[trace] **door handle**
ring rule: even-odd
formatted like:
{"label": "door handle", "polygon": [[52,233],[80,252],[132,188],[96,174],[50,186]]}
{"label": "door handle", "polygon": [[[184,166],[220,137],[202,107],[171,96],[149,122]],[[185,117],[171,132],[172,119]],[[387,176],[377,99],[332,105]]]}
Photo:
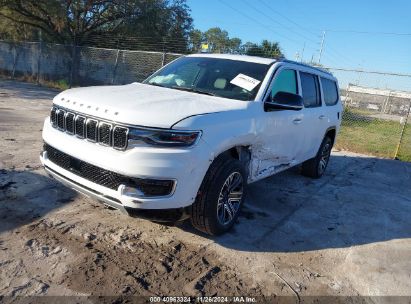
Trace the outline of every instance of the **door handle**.
{"label": "door handle", "polygon": [[296,119],[294,119],[293,122],[295,124],[301,124],[302,120],[303,119],[298,118]]}
{"label": "door handle", "polygon": [[320,115],[319,118],[321,120],[325,119],[327,117],[324,115]]}

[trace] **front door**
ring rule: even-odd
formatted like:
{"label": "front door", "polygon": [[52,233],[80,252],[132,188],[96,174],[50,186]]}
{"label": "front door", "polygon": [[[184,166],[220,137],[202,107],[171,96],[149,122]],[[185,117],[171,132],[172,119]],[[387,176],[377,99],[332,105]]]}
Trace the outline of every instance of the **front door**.
{"label": "front door", "polygon": [[[254,180],[262,179],[275,173],[297,164],[300,158],[305,138],[304,133],[306,126],[304,110],[299,111],[285,110],[277,111],[266,111],[257,122],[258,128],[257,142],[253,147],[253,153],[252,174],[251,179]],[[271,86],[271,96],[275,96],[276,93],[281,91],[295,94],[299,93],[298,87],[297,74],[295,70],[287,68],[281,68],[277,71]]]}

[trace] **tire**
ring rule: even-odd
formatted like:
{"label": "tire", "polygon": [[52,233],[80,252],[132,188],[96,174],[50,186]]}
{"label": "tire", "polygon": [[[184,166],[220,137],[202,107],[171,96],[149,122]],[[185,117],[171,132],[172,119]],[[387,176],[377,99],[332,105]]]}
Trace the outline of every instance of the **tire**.
{"label": "tire", "polygon": [[304,162],[302,165],[302,175],[316,179],[321,178],[324,173],[328,164],[333,144],[333,140],[327,135],[323,140],[319,149],[316,156],[313,158]]}
{"label": "tire", "polygon": [[[243,165],[240,161],[233,158],[229,154],[224,154],[215,159],[208,170],[197,195],[196,200],[191,208],[191,222],[194,227],[199,230],[210,235],[220,235],[230,230],[235,223],[237,219],[244,201],[246,192],[247,175]],[[231,201],[229,198],[231,195]]]}

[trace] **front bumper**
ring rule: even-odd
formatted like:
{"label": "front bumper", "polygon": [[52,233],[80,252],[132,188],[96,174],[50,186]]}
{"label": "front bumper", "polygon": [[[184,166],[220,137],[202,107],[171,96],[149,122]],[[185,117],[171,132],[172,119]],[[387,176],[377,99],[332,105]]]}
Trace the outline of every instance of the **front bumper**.
{"label": "front bumper", "polygon": [[125,207],[116,199],[103,194],[93,190],[85,187],[68,178],[63,176],[51,169],[45,166],[45,170],[49,175],[51,177],[57,180],[63,184],[88,197],[90,197],[100,202],[109,207],[114,208],[130,216],[135,217],[147,219],[160,222],[173,222],[180,221],[186,219],[190,217],[190,211],[188,207],[183,208],[169,209],[140,209]]}
{"label": "front bumper", "polygon": [[43,139],[49,145],[62,152],[95,166],[133,178],[150,179],[169,179],[177,181],[172,195],[165,197],[155,197],[141,198],[125,195],[121,188],[114,190],[92,182],[57,165],[48,158],[47,153],[42,152],[40,159],[47,172],[61,182],[74,189],[98,200],[105,204],[130,214],[133,209],[151,210],[180,209],[190,206],[194,201],[200,185],[209,165],[209,151],[205,144],[201,143],[191,149],[162,149],[145,147],[132,149],[125,151],[119,151],[68,135],[51,127],[48,119],[46,119],[43,130]]}
{"label": "front bumper", "polygon": [[[108,206],[119,210],[124,213],[127,213],[125,208],[119,200],[104,194],[80,184],[77,182],[68,178],[68,177],[64,176],[56,171],[45,165],[44,164],[44,168],[48,175],[53,178],[60,182],[66,186],[75,190],[76,191],[94,199]],[[44,160],[43,153],[40,158],[43,163]]]}

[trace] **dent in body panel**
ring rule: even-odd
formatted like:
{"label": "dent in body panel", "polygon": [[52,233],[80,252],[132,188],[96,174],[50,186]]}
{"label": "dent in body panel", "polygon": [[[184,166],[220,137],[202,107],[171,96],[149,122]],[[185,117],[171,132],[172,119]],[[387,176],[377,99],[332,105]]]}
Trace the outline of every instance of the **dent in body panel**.
{"label": "dent in body panel", "polygon": [[262,179],[287,169],[291,167],[296,164],[295,159],[291,159],[287,156],[276,155],[275,151],[261,144],[257,144],[251,147],[251,157],[248,181],[251,183]]}

